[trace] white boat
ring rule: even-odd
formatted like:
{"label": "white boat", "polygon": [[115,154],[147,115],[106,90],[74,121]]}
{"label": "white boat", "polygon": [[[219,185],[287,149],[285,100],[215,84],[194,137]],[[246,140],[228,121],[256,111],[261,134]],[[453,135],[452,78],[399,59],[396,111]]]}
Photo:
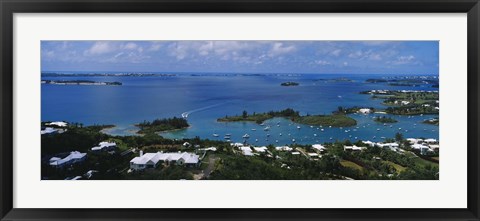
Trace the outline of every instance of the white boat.
{"label": "white boat", "polygon": [[255,131],[257,130],[254,128],[250,130]]}
{"label": "white boat", "polygon": [[282,136],[282,133],[280,133],[279,136]]}
{"label": "white boat", "polygon": [[269,134],[265,135],[268,137],[271,135]]}
{"label": "white boat", "polygon": [[298,126],[297,125],[297,129],[300,129],[302,127]]}
{"label": "white boat", "polygon": [[322,131],[324,131],[323,127],[321,130]]}
{"label": "white boat", "polygon": [[246,134],[241,137],[245,138],[247,138],[251,137],[247,134]]}
{"label": "white boat", "polygon": [[219,135],[215,133],[212,135],[215,137],[219,137]]}
{"label": "white boat", "polygon": [[292,142],[295,142],[295,139],[292,139]]}
{"label": "white boat", "polygon": [[318,134],[314,134],[315,138],[317,135]]}
{"label": "white boat", "polygon": [[271,128],[268,126],[264,128],[264,131],[267,131]]}
{"label": "white boat", "polygon": [[262,123],[261,122],[260,126],[264,126],[266,124]]}

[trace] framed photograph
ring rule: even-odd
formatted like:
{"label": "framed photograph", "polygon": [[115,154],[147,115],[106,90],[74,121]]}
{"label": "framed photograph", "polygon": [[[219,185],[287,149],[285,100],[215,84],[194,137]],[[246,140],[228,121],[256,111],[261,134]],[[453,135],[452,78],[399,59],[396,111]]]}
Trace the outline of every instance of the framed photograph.
{"label": "framed photograph", "polygon": [[479,5],[477,0],[457,1],[450,0],[414,1],[288,1],[274,0],[250,2],[232,1],[73,1],[2,1],[1,76],[2,93],[1,144],[1,220],[191,220],[204,219],[287,220],[326,219],[479,220],[478,108],[479,80]]}

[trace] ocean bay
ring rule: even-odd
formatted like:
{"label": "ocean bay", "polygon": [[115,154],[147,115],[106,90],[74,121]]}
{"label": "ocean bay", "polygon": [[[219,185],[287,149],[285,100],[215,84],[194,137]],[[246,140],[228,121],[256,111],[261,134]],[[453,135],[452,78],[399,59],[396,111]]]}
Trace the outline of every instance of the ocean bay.
{"label": "ocean bay", "polygon": [[[242,142],[244,133],[250,135],[249,142],[256,145],[285,145],[293,143],[308,144],[328,142],[338,140],[362,140],[383,141],[383,138],[393,138],[398,131],[406,137],[414,137],[439,138],[438,126],[423,123],[421,122],[439,115],[418,115],[408,116],[377,114],[349,114],[357,121],[357,125],[352,127],[323,127],[295,124],[286,119],[278,118],[267,120],[264,126],[251,122],[216,122],[220,117],[240,115],[245,110],[250,113],[258,113],[293,108],[303,115],[330,114],[339,107],[371,107],[379,109],[387,108],[380,99],[373,99],[369,96],[358,92],[369,90],[414,90],[439,91],[427,85],[413,86],[394,86],[378,83],[365,83],[366,79],[383,77],[379,75],[303,74],[195,74],[186,73],[169,76],[113,76],[45,77],[41,80],[72,80],[113,81],[122,82],[121,86],[42,85],[42,121],[54,121],[59,120],[82,123],[86,125],[101,124],[112,124],[118,126],[104,131],[113,135],[134,135],[136,128],[134,124],[159,118],[181,117],[184,112],[188,114],[189,128],[160,134],[166,138],[177,139],[199,137],[203,139],[212,139],[225,140],[224,135],[231,134],[230,142]],[[392,116],[398,123],[384,125],[376,122],[371,117],[378,116]],[[298,82],[300,86],[288,87],[279,86],[286,81]],[[271,126],[268,131],[263,130],[267,126]]]}

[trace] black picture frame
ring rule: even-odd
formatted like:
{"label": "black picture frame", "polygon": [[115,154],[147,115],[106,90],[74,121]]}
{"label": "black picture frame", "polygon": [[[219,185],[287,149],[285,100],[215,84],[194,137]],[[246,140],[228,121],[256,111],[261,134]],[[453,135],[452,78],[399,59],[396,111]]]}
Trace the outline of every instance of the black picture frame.
{"label": "black picture frame", "polygon": [[[0,155],[0,214],[1,220],[215,220],[304,220],[308,219],[365,220],[381,220],[385,219],[406,220],[480,220],[479,209],[479,143],[479,84],[479,45],[480,5],[478,0],[335,0],[249,0],[245,1],[235,0],[88,0],[81,1],[75,0],[0,0],[1,19],[0,64],[1,69],[0,80],[1,84]],[[121,13],[142,13],[203,12],[256,13],[366,13],[415,13],[419,12],[430,13],[468,13],[468,161],[468,209],[462,209],[21,209],[13,208],[13,145],[13,32],[13,13]]]}

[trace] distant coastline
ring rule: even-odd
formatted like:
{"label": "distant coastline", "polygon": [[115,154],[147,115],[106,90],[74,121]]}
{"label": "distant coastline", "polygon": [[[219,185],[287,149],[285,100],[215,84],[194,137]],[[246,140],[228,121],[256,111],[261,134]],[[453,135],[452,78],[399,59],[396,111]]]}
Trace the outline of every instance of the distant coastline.
{"label": "distant coastline", "polygon": [[50,80],[42,80],[41,83],[43,84],[62,85],[96,85],[103,86],[101,85],[110,86],[119,86],[123,84],[120,82],[100,82],[85,80],[66,80],[68,81],[60,80],[56,81]]}

